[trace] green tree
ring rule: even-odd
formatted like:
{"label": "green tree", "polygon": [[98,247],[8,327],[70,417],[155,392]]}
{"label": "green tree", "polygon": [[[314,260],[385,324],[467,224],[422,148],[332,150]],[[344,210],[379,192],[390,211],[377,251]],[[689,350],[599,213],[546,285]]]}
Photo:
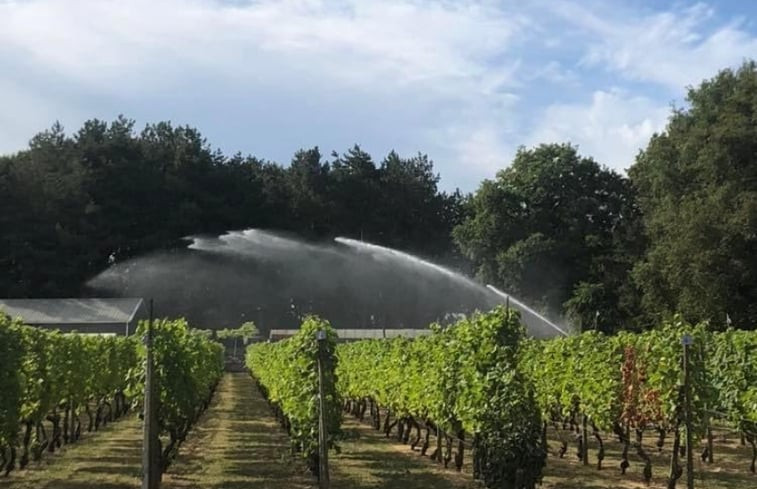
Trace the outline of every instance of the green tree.
{"label": "green tree", "polygon": [[481,278],[544,310],[562,313],[565,309],[585,325],[599,319],[599,329],[611,330],[629,315],[633,291],[625,287],[634,249],[626,240],[638,216],[629,182],[623,177],[588,158],[580,156],[576,148],[568,144],[549,144],[530,149],[521,148],[510,167],[499,172],[495,180],[486,180],[467,203],[467,215],[463,223],[455,228],[454,237],[462,252],[474,263]]}
{"label": "green tree", "polygon": [[650,324],[679,310],[688,321],[712,320],[715,324],[724,324],[727,314],[736,326],[753,328],[757,322],[757,159],[757,65],[751,60],[736,70],[727,69],[688,92],[688,108],[673,110],[666,129],[653,137],[646,149],[640,153],[629,174],[638,191],[649,247],[643,258],[634,269],[634,279],[643,291],[642,303],[646,321]]}
{"label": "green tree", "polygon": [[429,256],[448,256],[453,249],[450,231],[461,215],[460,193],[449,195],[438,190],[432,162],[424,154],[405,159],[391,152],[378,167],[370,155],[356,146],[330,162],[324,161],[318,148],[297,151],[289,167],[239,154],[227,157],[212,148],[197,129],[160,122],[135,131],[135,122],[121,116],[112,122],[91,119],[69,136],[59,123],[32,138],[28,148],[14,155],[0,156],[0,226],[4,233],[0,245],[0,297],[55,297],[81,294],[83,283],[113,263],[154,251],[184,247],[182,237],[194,234],[215,234],[234,229],[257,228],[285,230],[314,239],[346,235],[422,253]]}
{"label": "green tree", "polygon": [[241,339],[246,346],[250,340],[255,337],[260,335],[260,333],[254,322],[249,321],[242,324],[240,327],[232,329],[222,329],[217,331],[217,337],[224,340],[228,339],[233,340],[233,345],[232,356],[237,357],[237,351],[238,341]]}

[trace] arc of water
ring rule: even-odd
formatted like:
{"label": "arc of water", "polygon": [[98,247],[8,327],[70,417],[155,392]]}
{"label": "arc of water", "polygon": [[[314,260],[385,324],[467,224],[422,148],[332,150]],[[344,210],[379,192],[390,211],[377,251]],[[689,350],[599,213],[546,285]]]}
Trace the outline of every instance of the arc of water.
{"label": "arc of water", "polygon": [[335,241],[354,248],[386,254],[408,261],[414,264],[432,269],[470,288],[486,293],[490,291],[499,297],[506,298],[520,309],[528,312],[553,329],[562,335],[567,336],[567,332],[545,317],[533,309],[522,302],[491,285],[485,287],[471,279],[461,274],[436,264],[407,253],[394,249],[366,242],[343,237],[336,237]]}
{"label": "arc of water", "polygon": [[567,332],[542,315],[520,301],[508,294],[498,289],[491,284],[487,284],[486,287],[493,292],[503,298],[508,300],[519,307],[540,318],[544,323],[548,325],[557,331],[564,336],[568,336]]}
{"label": "arc of water", "polygon": [[465,285],[469,287],[481,290],[483,287],[471,279],[444,267],[407,253],[394,249],[366,242],[343,237],[336,237],[333,241],[355,248],[387,254],[408,261],[413,264],[430,268],[440,273],[457,282]]}

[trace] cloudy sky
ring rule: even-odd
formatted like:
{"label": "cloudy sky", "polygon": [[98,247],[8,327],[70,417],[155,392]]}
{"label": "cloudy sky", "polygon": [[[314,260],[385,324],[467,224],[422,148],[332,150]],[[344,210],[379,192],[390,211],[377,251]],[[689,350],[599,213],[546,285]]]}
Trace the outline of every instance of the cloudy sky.
{"label": "cloudy sky", "polygon": [[757,54],[757,2],[735,0],[706,3],[627,0],[536,0],[504,1],[442,0],[127,0],[0,0],[0,154],[21,150],[32,136],[58,120],[73,131],[87,118],[112,119],[122,113],[142,124],[162,120],[198,127],[212,145],[230,153],[240,151],[287,164],[296,149],[318,145],[325,153],[344,150],[356,143],[379,158],[393,148],[403,154],[429,153],[441,174],[443,187],[473,190],[480,180],[507,166],[518,146],[569,140],[601,163],[623,171],[653,132],[663,128],[672,105],[683,106],[686,87]]}

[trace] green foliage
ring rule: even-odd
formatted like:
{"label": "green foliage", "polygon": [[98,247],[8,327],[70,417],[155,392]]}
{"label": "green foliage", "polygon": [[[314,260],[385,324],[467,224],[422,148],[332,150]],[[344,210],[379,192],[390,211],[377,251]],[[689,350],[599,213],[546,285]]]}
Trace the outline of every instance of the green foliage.
{"label": "green foliage", "polygon": [[521,356],[521,367],[534,386],[539,407],[545,419],[575,419],[579,414],[588,416],[600,430],[609,430],[618,419],[621,407],[621,392],[622,388],[620,370],[623,352],[620,342],[615,338],[596,332],[589,332],[579,335],[549,340],[529,340]]}
{"label": "green foliage", "polygon": [[688,108],[674,110],[664,132],[654,136],[628,172],[637,190],[649,244],[644,259],[634,268],[634,279],[643,292],[643,318],[647,324],[654,324],[676,311],[681,311],[687,320],[695,322],[709,320],[715,325],[724,325],[727,313],[737,327],[753,328],[757,321],[757,168],[754,161],[757,150],[757,64],[752,60],[734,71],[728,69],[688,91]]}
{"label": "green foliage", "polygon": [[[56,331],[27,326],[0,313],[0,402],[0,444],[8,444],[14,447],[20,442],[18,436],[22,425],[37,426],[49,415],[59,409],[70,413],[71,424],[62,428],[69,431],[73,442],[76,438],[74,421],[82,411],[91,407],[97,408],[98,416],[105,403],[112,403],[107,417],[117,417],[126,408],[123,393],[126,387],[127,372],[137,364],[134,338],[82,335],[74,333],[64,334]],[[36,432],[33,439],[25,439],[23,445],[24,455],[21,460],[22,465],[28,462],[28,455],[32,444],[38,448],[43,441],[52,442],[52,440],[38,440]],[[14,468],[12,460],[6,469]]]}
{"label": "green foliage", "polygon": [[3,395],[0,395],[0,446],[15,443],[18,434],[21,402],[23,387],[21,372],[23,361],[23,355],[21,335],[21,325],[0,312],[0,391]]}
{"label": "green foliage", "polygon": [[[485,180],[467,204],[467,219],[453,230],[455,240],[464,254],[474,263],[481,278],[542,309],[559,313],[568,312],[584,324],[593,324],[596,318],[600,330],[610,331],[631,316],[634,292],[627,284],[627,274],[635,258],[638,234],[633,232],[638,223],[633,191],[626,179],[589,158],[581,157],[574,146],[551,144],[529,149],[521,148],[510,167],[498,173],[496,180]],[[588,294],[587,285],[599,290]],[[570,299],[579,294],[581,299]]]}
{"label": "green foliage", "polygon": [[[155,384],[158,388],[158,408],[157,421],[162,432],[167,434],[171,437],[168,453],[164,453],[164,459],[172,454],[170,449],[180,442],[203,411],[207,408],[214,389],[223,372],[223,347],[199,332],[191,330],[184,319],[172,320],[162,319],[153,322],[153,356],[155,368]],[[143,402],[145,369],[146,363],[146,347],[141,343],[137,349],[139,361],[129,374],[130,383],[128,393],[139,403]],[[147,335],[148,321],[140,321],[137,330],[137,336]]]}
{"label": "green foliage", "polygon": [[138,133],[133,121],[120,117],[111,123],[91,119],[72,135],[66,135],[60,123],[33,137],[27,149],[0,159],[0,226],[4,231],[0,246],[0,297],[54,297],[78,295],[83,283],[110,265],[147,252],[186,246],[180,239],[190,234],[217,233],[231,229],[260,228],[293,231],[310,238],[340,235],[360,237],[383,244],[419,251],[428,256],[448,255],[453,250],[450,233],[459,216],[460,195],[440,192],[431,161],[424,155],[402,158],[393,152],[378,163],[357,146],[328,160],[315,148],[298,151],[288,167],[240,155],[226,156],[211,148],[199,132],[191,127],[175,127],[166,122],[148,125]]}
{"label": "green foliage", "polygon": [[682,337],[687,334],[692,336],[693,344],[690,348],[689,360],[693,426],[696,433],[703,434],[708,417],[707,410],[711,409],[715,394],[709,379],[706,364],[707,349],[711,336],[707,331],[704,324],[691,325],[678,316],[658,327],[635,337],[638,360],[643,367],[646,380],[641,393],[644,402],[653,404],[645,408],[646,412],[658,413],[660,419],[649,419],[650,422],[666,428],[670,428],[683,421],[683,392],[684,378],[682,348]]}
{"label": "green foliage", "polygon": [[[704,434],[712,410],[724,394],[722,383],[735,382],[730,388],[732,393],[748,380],[732,368],[745,360],[744,352],[736,354],[739,346],[728,347],[730,339],[719,334],[708,332],[704,324],[690,325],[678,316],[658,327],[641,334],[625,334],[609,337],[597,332],[588,332],[575,336],[545,340],[530,340],[521,355],[521,367],[536,389],[536,398],[543,415],[554,420],[575,419],[579,415],[585,415],[601,430],[610,430],[616,423],[642,429],[653,425],[670,431],[683,421],[683,394],[684,376],[681,338],[688,333],[693,339],[693,344],[689,349],[689,361],[693,428],[698,435]],[[714,361],[730,366],[730,370],[715,368]],[[730,403],[724,410],[732,411]]]}
{"label": "green foliage", "polygon": [[432,335],[415,339],[368,340],[339,345],[338,388],[343,397],[356,400],[368,397],[390,410],[396,416],[428,421],[455,435],[461,430],[472,434],[476,442],[475,456],[481,469],[479,475],[489,487],[522,488],[535,487],[545,461],[545,452],[540,443],[540,417],[530,388],[517,368],[516,360],[520,342],[524,334],[517,313],[500,307],[486,314],[477,313],[446,329],[434,325]]}
{"label": "green foliage", "polygon": [[722,333],[713,335],[709,349],[710,353],[707,360],[707,367],[713,386],[717,393],[716,412],[726,416],[728,421],[736,428],[746,432],[757,434],[757,333],[729,329]]}
{"label": "green foliage", "polygon": [[313,470],[317,468],[319,399],[318,392],[318,367],[319,343],[315,336],[318,331],[325,331],[326,337],[322,344],[324,361],[323,366],[325,404],[328,423],[327,430],[329,447],[333,448],[340,434],[341,418],[341,399],[336,389],[337,379],[336,369],[338,364],[335,352],[337,335],[328,322],[313,316],[307,316],[304,320],[298,333],[291,338],[275,343],[256,343],[247,348],[246,363],[252,374],[264,389],[269,400],[282,411],[287,420],[293,448],[301,453]]}
{"label": "green foliage", "polygon": [[218,330],[216,334],[221,339],[243,339],[245,343],[254,337],[259,335],[260,333],[254,322],[250,321],[243,323],[239,328],[230,329],[230,328]]}

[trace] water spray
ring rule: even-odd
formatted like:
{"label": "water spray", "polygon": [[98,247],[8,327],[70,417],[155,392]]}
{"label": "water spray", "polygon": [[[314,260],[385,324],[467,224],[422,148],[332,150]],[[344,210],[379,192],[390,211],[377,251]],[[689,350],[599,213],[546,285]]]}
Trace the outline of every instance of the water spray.
{"label": "water spray", "polygon": [[520,309],[523,309],[536,316],[545,323],[564,336],[568,336],[568,333],[548,319],[512,296],[498,289],[491,284],[487,284],[486,287],[493,292],[501,297],[514,304]]}

